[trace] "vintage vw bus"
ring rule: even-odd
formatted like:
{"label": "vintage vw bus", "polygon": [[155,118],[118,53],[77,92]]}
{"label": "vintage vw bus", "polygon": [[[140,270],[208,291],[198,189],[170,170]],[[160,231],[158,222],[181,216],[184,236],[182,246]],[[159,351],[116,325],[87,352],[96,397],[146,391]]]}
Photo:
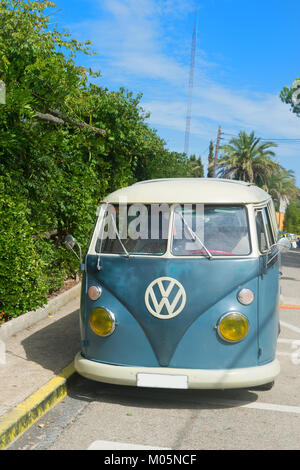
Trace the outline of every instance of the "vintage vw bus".
{"label": "vintage vw bus", "polygon": [[[261,189],[249,183],[218,179],[162,179],[141,182],[110,194],[100,206],[98,218],[88,251],[82,265],[83,272],[80,321],[81,329],[81,351],[75,357],[75,367],[79,374],[96,381],[142,387],[218,389],[249,387],[272,383],[281,370],[275,355],[279,326],[279,256],[281,250],[287,249],[284,240],[277,240],[278,231],[272,198]],[[69,237],[68,245],[73,248],[75,240]]]}

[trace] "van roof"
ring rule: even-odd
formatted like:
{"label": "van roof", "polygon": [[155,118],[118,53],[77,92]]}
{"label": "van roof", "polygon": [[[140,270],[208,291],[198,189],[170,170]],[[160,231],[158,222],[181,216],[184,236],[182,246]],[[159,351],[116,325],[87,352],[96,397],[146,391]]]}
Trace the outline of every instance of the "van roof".
{"label": "van roof", "polygon": [[225,204],[246,203],[260,203],[269,199],[271,196],[260,188],[250,183],[234,180],[215,178],[172,178],[168,179],[162,179],[142,181],[116,191],[107,196],[104,200],[104,202],[115,204],[126,203],[142,203],[146,204],[157,203],[161,204],[166,203],[170,204],[175,203],[221,203]]}

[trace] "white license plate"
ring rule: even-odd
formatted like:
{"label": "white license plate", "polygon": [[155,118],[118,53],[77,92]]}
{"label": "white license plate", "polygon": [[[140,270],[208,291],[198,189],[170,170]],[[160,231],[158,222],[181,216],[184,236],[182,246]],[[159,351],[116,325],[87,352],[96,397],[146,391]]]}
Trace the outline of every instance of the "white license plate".
{"label": "white license plate", "polygon": [[187,389],[188,385],[187,376],[183,375],[175,375],[159,374],[141,373],[137,373],[137,386],[140,387],[166,388],[183,389]]}

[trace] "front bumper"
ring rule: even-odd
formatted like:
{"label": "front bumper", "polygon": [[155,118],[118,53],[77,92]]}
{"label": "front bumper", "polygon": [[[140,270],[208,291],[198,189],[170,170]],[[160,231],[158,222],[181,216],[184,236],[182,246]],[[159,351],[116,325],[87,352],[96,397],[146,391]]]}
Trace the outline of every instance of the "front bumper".
{"label": "front bumper", "polygon": [[244,388],[262,385],[273,381],[278,375],[280,371],[280,365],[277,359],[267,364],[254,367],[235,369],[217,369],[213,370],[197,369],[181,369],[157,367],[153,368],[149,367],[133,367],[112,365],[85,359],[79,352],[75,358],[74,364],[77,372],[86,378],[101,382],[130,386],[137,386],[137,378],[138,374],[161,374],[165,376],[187,376],[188,389],[223,389]]}

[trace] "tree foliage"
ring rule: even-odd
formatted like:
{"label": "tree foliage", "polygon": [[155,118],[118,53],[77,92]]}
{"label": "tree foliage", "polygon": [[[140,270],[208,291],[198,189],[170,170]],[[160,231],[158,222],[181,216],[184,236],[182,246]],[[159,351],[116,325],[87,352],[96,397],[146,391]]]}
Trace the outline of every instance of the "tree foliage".
{"label": "tree foliage", "polygon": [[295,234],[300,236],[300,202],[298,199],[298,202],[295,202],[291,203],[287,209],[285,216],[284,223],[284,231]]}
{"label": "tree foliage", "polygon": [[283,167],[280,167],[277,172],[271,175],[268,180],[266,189],[267,189],[277,203],[279,212],[281,212],[281,202],[285,200],[291,202],[296,201],[300,194],[300,190],[296,185],[296,183],[293,171],[284,169]]}
{"label": "tree foliage", "polygon": [[258,184],[260,186],[267,184],[267,179],[277,171],[279,167],[278,163],[271,159],[276,155],[270,148],[278,146],[272,142],[261,142],[260,138],[257,138],[253,132],[248,134],[242,130],[237,137],[233,137],[228,144],[221,147],[223,153],[218,162],[218,175],[224,177],[232,177],[240,180]]}
{"label": "tree foliage", "polygon": [[299,198],[300,192],[299,188],[297,187],[293,171],[284,169],[277,161],[273,160],[275,154],[270,148],[278,146],[272,142],[263,142],[255,136],[254,131],[249,134],[241,131],[237,138],[232,138],[228,144],[220,148],[223,152],[218,162],[218,176],[246,181],[253,183],[270,193],[274,199],[276,207],[279,212],[285,212],[286,207],[290,202],[294,202]]}
{"label": "tree foliage", "polygon": [[300,78],[297,78],[291,85],[290,87],[285,87],[281,90],[280,97],[283,102],[290,105],[292,112],[297,114],[300,118]]}
{"label": "tree foliage", "polygon": [[198,157],[197,159],[196,155],[192,155],[189,157],[188,164],[190,168],[190,176],[199,178],[203,178],[204,176],[204,168],[202,162],[201,157]]}

